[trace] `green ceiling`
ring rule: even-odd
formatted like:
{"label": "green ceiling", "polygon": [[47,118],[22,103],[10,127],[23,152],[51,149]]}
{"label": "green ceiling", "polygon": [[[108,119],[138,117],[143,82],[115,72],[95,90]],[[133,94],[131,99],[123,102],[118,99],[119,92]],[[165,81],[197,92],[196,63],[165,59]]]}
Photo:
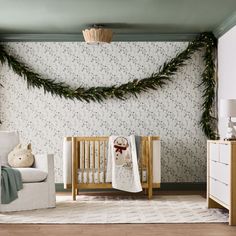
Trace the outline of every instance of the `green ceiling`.
{"label": "green ceiling", "polygon": [[115,34],[118,39],[122,35],[129,35],[131,38],[136,36],[141,38],[145,35],[154,39],[158,35],[175,35],[181,38],[184,34],[189,36],[205,31],[215,31],[219,34],[225,30],[228,26],[224,26],[224,21],[232,25],[235,18],[234,13],[236,9],[236,0],[37,0],[0,0],[0,38],[19,38],[29,37],[37,39],[38,36],[43,40],[48,40],[52,37],[60,39],[60,37],[69,38],[81,34],[81,30],[92,24],[106,24],[114,29]]}

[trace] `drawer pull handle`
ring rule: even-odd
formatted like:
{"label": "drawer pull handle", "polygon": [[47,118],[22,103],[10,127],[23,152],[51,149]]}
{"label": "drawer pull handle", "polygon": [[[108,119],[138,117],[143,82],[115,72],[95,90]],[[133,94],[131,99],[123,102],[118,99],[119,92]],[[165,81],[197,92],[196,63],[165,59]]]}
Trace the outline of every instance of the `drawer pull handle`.
{"label": "drawer pull handle", "polygon": [[226,186],[227,186],[229,185],[221,181],[214,178],[215,177],[209,177],[216,182],[224,184]]}

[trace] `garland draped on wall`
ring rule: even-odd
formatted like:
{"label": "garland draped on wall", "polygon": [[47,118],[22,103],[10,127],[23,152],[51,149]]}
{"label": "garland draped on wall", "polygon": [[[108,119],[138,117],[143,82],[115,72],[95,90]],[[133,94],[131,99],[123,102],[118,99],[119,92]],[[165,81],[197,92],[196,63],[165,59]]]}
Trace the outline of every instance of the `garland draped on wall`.
{"label": "garland draped on wall", "polygon": [[[185,65],[186,61],[190,59],[193,53],[203,48],[205,49],[204,54],[205,69],[204,70],[201,77],[201,83],[198,85],[203,87],[203,95],[202,114],[200,124],[206,136],[211,139],[218,139],[217,126],[217,120],[214,113],[215,93],[216,80],[215,71],[215,66],[214,62],[215,58],[215,52],[217,44],[217,40],[212,33],[202,33],[193,41],[188,44],[187,48],[180,53],[174,58],[169,61],[165,62],[158,72],[152,73],[150,77],[141,79],[140,80],[136,79],[121,85],[115,85],[108,87],[95,87],[85,88],[83,87],[73,88],[65,83],[42,77],[42,76],[34,71],[24,63],[20,61],[15,57],[9,54],[3,45],[0,45],[0,60],[2,64],[7,63],[10,68],[18,75],[26,80],[28,88],[43,88],[45,93],[48,93],[69,99],[89,102],[92,101],[102,102],[106,99],[112,98],[125,99],[130,95],[137,97],[138,94],[151,90],[155,90],[161,88],[169,82],[173,80],[172,76],[177,73],[178,69]],[[0,84],[3,87],[1,83]]]}

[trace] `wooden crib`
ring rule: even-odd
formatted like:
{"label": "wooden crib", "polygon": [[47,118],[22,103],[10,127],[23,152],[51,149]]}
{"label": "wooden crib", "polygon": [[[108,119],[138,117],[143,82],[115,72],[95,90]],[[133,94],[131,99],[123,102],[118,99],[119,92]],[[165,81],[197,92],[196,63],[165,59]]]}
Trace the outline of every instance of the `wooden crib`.
{"label": "wooden crib", "polygon": [[[79,192],[80,189],[107,189],[112,188],[111,183],[106,183],[106,175],[107,153],[108,141],[109,137],[66,137],[64,140],[63,162],[64,188],[68,189],[72,189],[72,194],[73,200],[76,200],[76,196]],[[140,136],[139,155],[139,159],[138,163],[139,167],[141,185],[147,194],[149,199],[152,198],[153,188],[160,188],[160,140],[158,136]],[[153,156],[154,154],[155,170],[159,172],[154,176],[158,176],[156,181],[153,181]],[[154,148],[153,142],[158,142],[158,146]],[[65,145],[67,145],[67,151],[65,151]],[[155,159],[157,155],[157,160]]]}

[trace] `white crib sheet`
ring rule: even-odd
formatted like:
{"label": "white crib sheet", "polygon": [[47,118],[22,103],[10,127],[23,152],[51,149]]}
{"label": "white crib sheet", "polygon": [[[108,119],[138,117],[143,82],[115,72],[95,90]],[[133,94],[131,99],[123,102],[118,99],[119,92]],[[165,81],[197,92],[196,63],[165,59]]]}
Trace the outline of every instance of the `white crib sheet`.
{"label": "white crib sheet", "polygon": [[[104,170],[102,169],[100,169],[100,182],[98,177],[99,176],[99,172],[98,169],[84,169],[83,171],[80,169],[78,169],[78,183],[106,183],[107,182],[103,181],[104,179]],[[147,180],[147,173],[146,169],[143,169],[142,172],[142,182],[146,182]],[[93,175],[93,170],[94,172],[94,182],[92,177]],[[140,177],[141,175],[141,169],[140,172]],[[87,176],[88,178],[89,181],[87,181]],[[82,178],[83,175],[83,180]]]}

